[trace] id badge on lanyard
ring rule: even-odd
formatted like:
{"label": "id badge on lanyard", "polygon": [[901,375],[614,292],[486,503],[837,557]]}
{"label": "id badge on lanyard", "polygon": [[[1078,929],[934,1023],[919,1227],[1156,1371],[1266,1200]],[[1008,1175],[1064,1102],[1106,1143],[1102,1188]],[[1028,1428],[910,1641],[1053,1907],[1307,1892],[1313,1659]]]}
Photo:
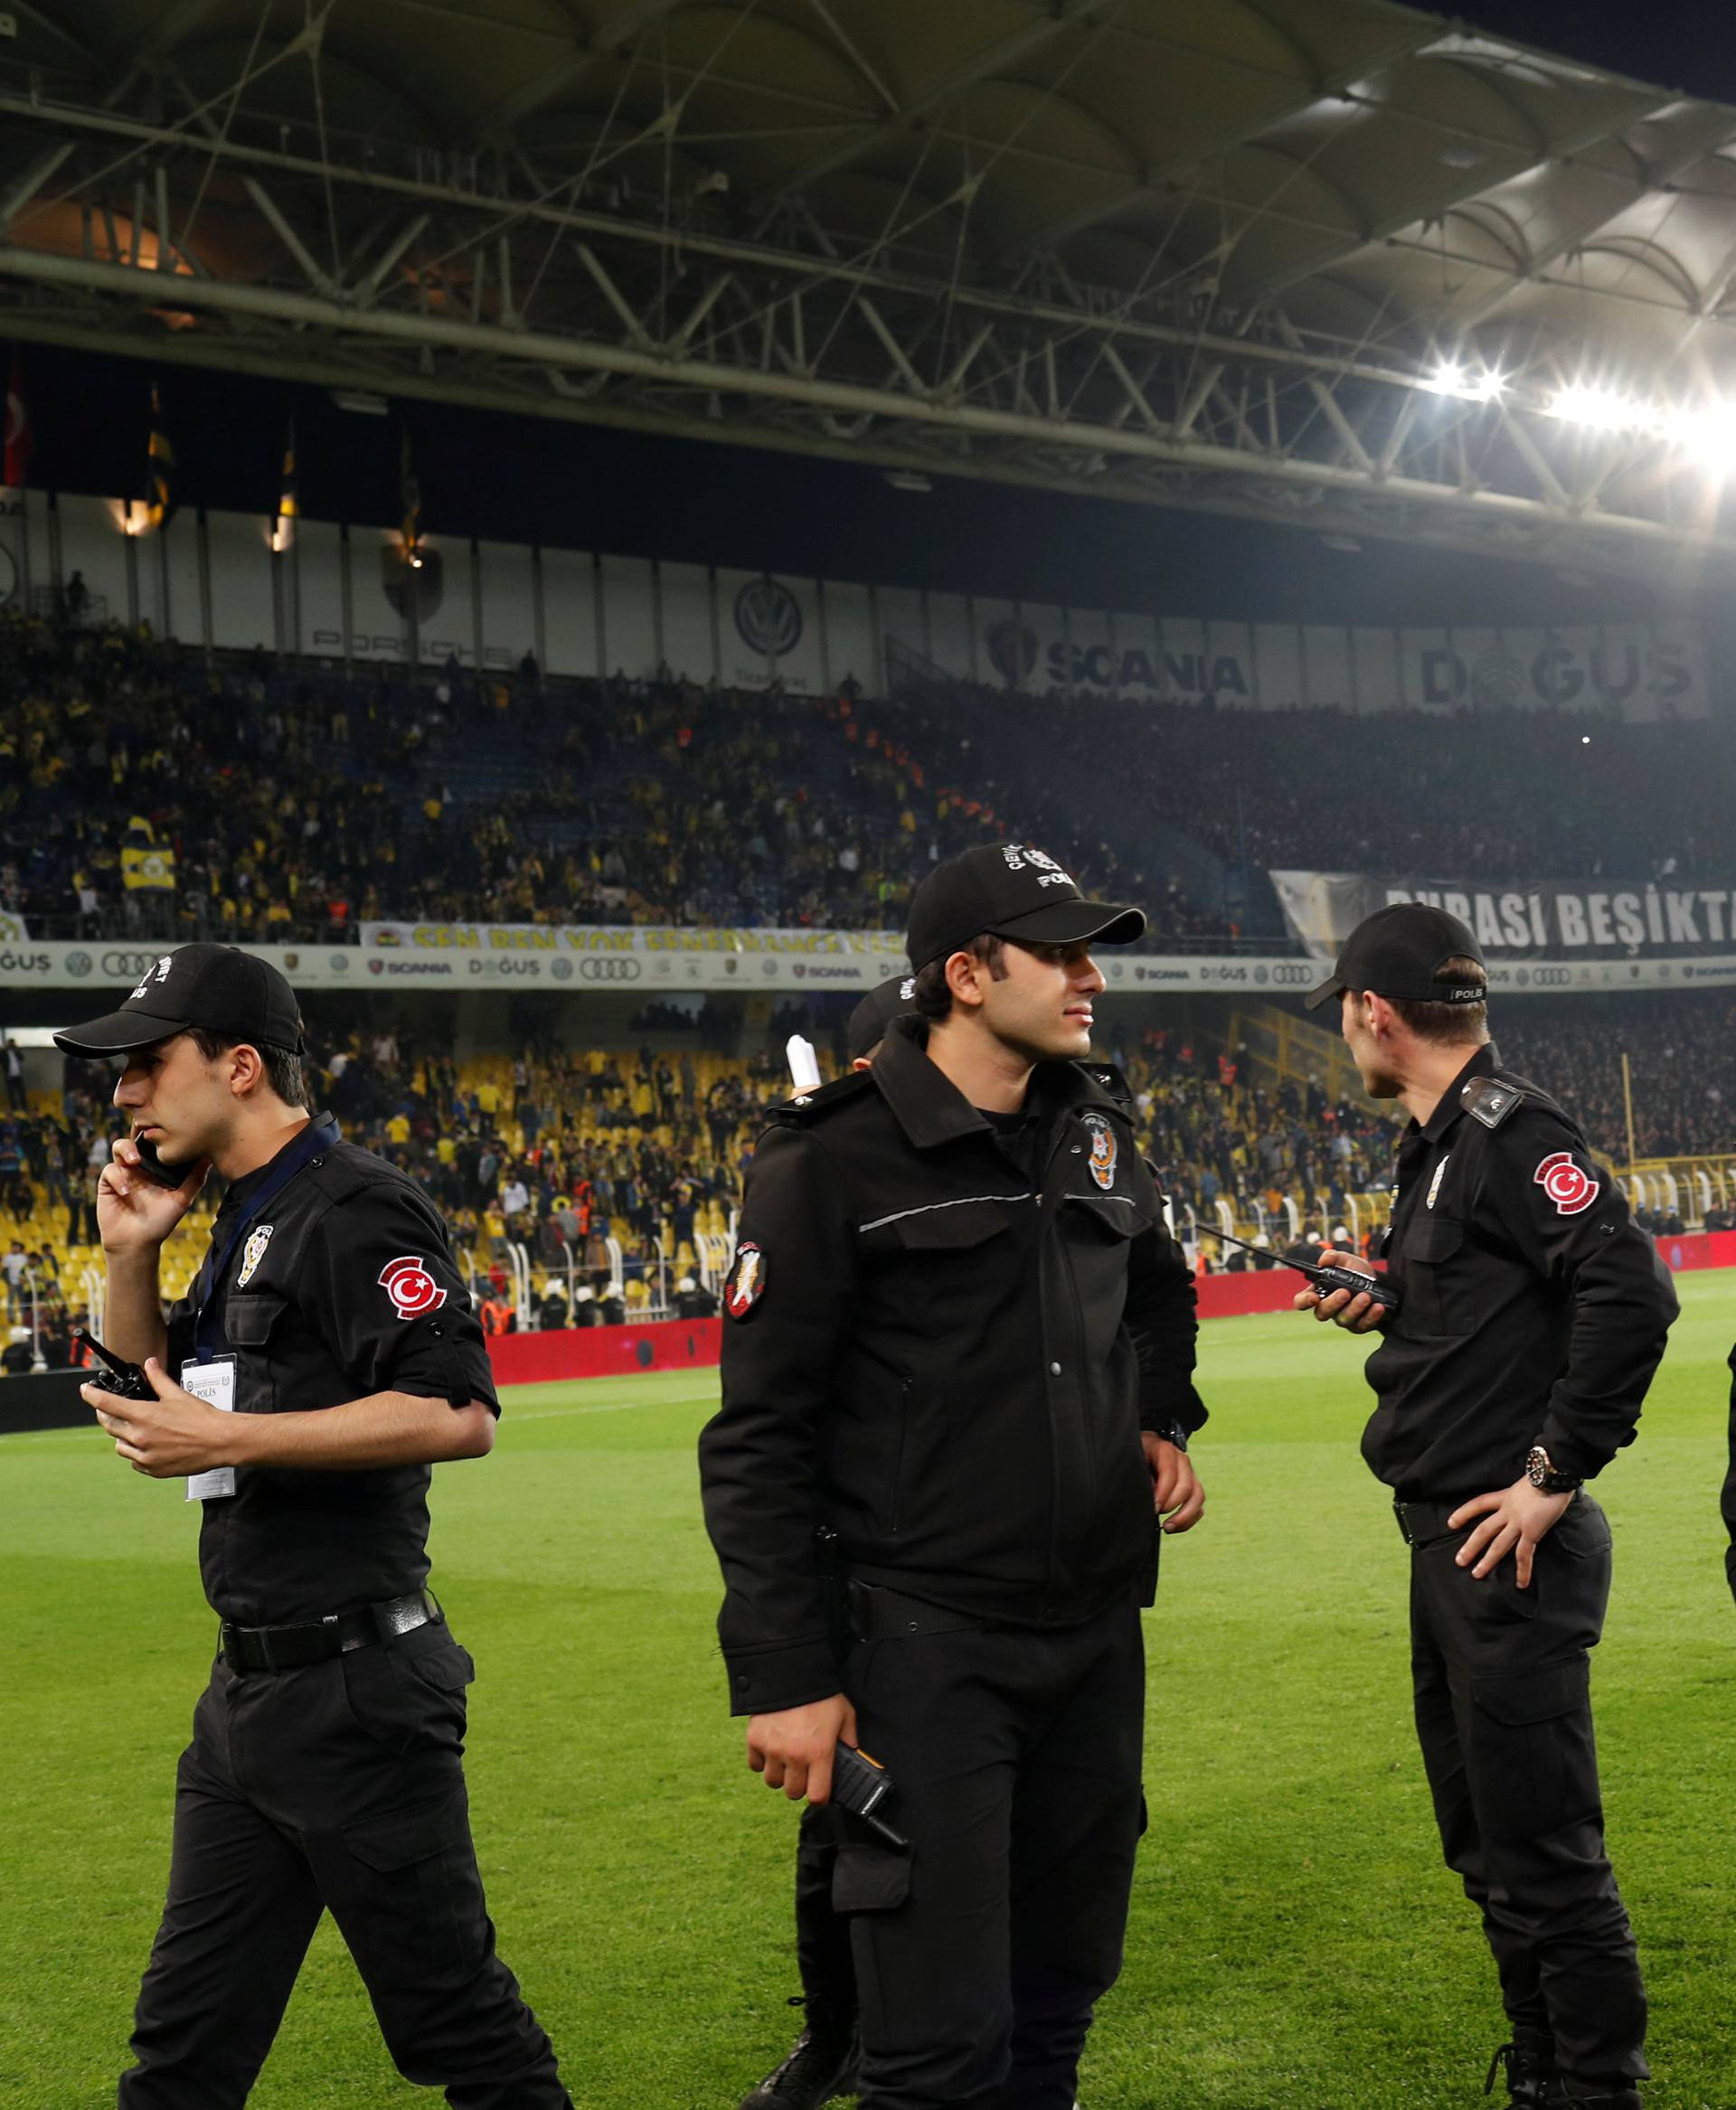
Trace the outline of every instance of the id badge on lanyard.
{"label": "id badge on lanyard", "polygon": [[[252,1222],[319,1152],[337,1139],[337,1126],[329,1115],[316,1116],[279,1155],[249,1205],[230,1228],[221,1247],[214,1245],[195,1286],[194,1357],[182,1366],[181,1381],[184,1389],[221,1412],[234,1412],[237,1405],[237,1357],[218,1345],[222,1339],[220,1317],[222,1278],[239,1244]],[[237,1490],[234,1467],[221,1467],[187,1477],[186,1500],[232,1498]]]}
{"label": "id badge on lanyard", "polygon": [[[236,1401],[236,1358],[231,1352],[202,1361],[193,1360],[182,1363],[179,1380],[185,1390],[222,1413],[233,1413]],[[225,1465],[187,1476],[185,1500],[192,1501],[232,1497],[236,1492],[235,1468]]]}

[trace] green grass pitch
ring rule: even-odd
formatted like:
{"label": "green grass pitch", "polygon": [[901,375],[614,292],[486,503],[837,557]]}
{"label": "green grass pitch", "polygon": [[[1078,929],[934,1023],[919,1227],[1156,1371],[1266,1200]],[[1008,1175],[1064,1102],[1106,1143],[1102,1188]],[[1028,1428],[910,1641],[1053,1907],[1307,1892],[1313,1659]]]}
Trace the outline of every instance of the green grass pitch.
{"label": "green grass pitch", "polygon": [[[1158,1607],[1150,1616],[1149,1811],[1121,1983],[1103,2004],[1080,2084],[1085,2110],[1473,2110],[1502,2019],[1475,1917],[1440,1863],[1408,1714],[1403,1547],[1354,1446],[1366,1408],[1358,1342],[1286,1315],[1207,1326],[1201,1382],[1214,1418],[1194,1449],[1212,1499],[1205,1525],[1167,1547]],[[580,2110],[730,2110],[790,2038],[792,1809],[747,1773],[713,1644],[716,1576],[699,1519],[693,1441],[715,1396],[710,1373],[524,1389],[511,1394],[495,1455],[436,1475],[433,1575],[458,1632],[479,1659],[468,1760],[478,1848],[504,1952],[553,2036]],[[0,1439],[7,1650],[0,1823],[0,2107],[86,2110],[110,2104],[165,1873],[173,1770],[212,1641],[182,1490],[129,1474],[94,1430]],[[1651,1982],[1656,2110],[1728,2110],[1736,2101],[1736,2035],[1731,2021],[1736,1635],[1718,1510],[1736,1282],[1694,1275],[1641,1437],[1599,1488],[1618,1531],[1616,1595],[1595,1672],[1610,1840]],[[349,1959],[325,1923],[253,2102],[261,2110],[383,2110],[418,2098],[391,2068]]]}

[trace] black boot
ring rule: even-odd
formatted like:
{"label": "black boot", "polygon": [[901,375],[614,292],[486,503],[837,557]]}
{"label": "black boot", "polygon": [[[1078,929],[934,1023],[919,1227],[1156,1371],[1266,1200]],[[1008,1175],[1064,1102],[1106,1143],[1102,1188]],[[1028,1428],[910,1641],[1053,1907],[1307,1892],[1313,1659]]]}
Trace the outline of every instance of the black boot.
{"label": "black boot", "polygon": [[742,2102],[739,2110],[813,2110],[837,2096],[855,2094],[859,2057],[856,1991],[848,1922],[832,1909],[831,1892],[839,1822],[830,1806],[804,1811],[797,1843],[796,1879],[797,1962],[804,1992],[789,2003],[806,2009],[805,2026],[788,2056]]}
{"label": "black boot", "polygon": [[1590,2078],[1561,2075],[1552,2084],[1545,2101],[1552,2109],[1566,2110],[1644,2110],[1637,2085],[1622,2076]]}
{"label": "black boot", "polygon": [[1492,2094],[1505,2063],[1507,2102],[1505,2110],[1539,2110],[1556,2099],[1549,2091],[1558,2077],[1552,2039],[1548,2032],[1515,2024],[1513,2040],[1500,2047],[1494,2055],[1486,2082],[1486,2095]]}
{"label": "black boot", "polygon": [[[786,2058],[742,2101],[739,2110],[814,2110],[839,2096],[856,2094],[859,2048],[853,2024],[844,2028],[818,2026],[812,2017]],[[791,2001],[792,2007],[805,2004],[799,1997]]]}

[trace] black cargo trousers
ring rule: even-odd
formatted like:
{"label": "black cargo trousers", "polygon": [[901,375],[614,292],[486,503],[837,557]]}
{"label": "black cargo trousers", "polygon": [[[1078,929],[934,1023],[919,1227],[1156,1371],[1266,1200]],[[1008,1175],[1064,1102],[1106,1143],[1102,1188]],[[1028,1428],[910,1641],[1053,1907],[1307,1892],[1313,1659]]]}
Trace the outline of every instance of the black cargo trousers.
{"label": "black cargo trousers", "polygon": [[234,2110],[244,2102],[268,2053],[322,1909],[330,1910],[360,1970],[395,2066],[410,2081],[442,2087],[457,2110],[572,2110],[550,2044],[496,1951],[470,1836],[461,1757],[471,1660],[441,1622],[300,1669],[234,1674],[220,1655],[194,1712],[193,1742],[180,1758],[168,1900],[139,1995],[132,2048],[137,2064],[119,2082],[119,2110]]}
{"label": "black cargo trousers", "polygon": [[1604,1511],[1582,1491],[1537,1547],[1530,1586],[1520,1590],[1511,1555],[1481,1581],[1455,1560],[1467,1531],[1445,1529],[1455,1503],[1430,1504],[1431,1522],[1413,1538],[1410,1608],[1416,1720],[1446,1860],[1481,1913],[1511,2021],[1552,2035],[1559,2065],[1577,2077],[1646,2078],[1646,2004],[1633,1933],[1607,1853],[1590,1694],[1590,1651],[1600,1637],[1611,1579],[1611,1536]]}
{"label": "black cargo trousers", "polygon": [[832,1902],[849,1919],[861,2012],[861,2110],[1072,2110],[1078,2067],[1097,2000],[1118,1978],[1142,1816],[1145,1658],[1139,1611],[1131,1594],[1107,1612],[1066,1628],[991,1627],[911,1632],[854,1641],[844,1662],[844,1691],[855,1707],[860,1747],[890,1770],[898,1788],[884,1814],[911,1842],[908,1854],[878,1842],[861,1820],[841,1814]]}

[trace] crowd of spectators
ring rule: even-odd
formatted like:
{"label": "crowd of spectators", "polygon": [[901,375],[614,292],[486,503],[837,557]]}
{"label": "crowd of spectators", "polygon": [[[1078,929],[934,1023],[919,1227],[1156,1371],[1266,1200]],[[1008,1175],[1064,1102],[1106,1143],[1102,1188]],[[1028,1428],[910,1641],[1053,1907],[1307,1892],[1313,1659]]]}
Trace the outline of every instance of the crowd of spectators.
{"label": "crowd of spectators", "polygon": [[[1723,821],[1736,796],[1736,749],[1716,723],[1641,725],[1569,711],[1353,714],[1317,707],[1260,712],[1196,704],[1029,696],[960,683],[870,700],[853,679],[826,698],[701,685],[676,674],[551,683],[528,658],[512,677],[481,677],[451,662],[410,684],[399,669],[354,679],[276,668],[265,656],[215,667],[139,629],[61,626],[14,614],[0,617],[0,900],[43,936],[344,941],[372,919],[897,927],[922,872],[959,848],[1009,834],[1043,843],[1090,888],[1146,906],[1159,946],[1234,943],[1247,886],[1225,876],[1284,866],[1477,880],[1728,877]],[[127,850],[174,852],[174,890],[127,887]],[[1352,752],[1372,796],[1344,797],[1324,789],[1323,761]]]}
{"label": "crowd of spectators", "polygon": [[[361,1011],[323,1016],[315,1002],[307,1071],[313,1101],[337,1113],[347,1134],[401,1165],[446,1215],[491,1323],[511,1325],[510,1248],[524,1247],[533,1276],[533,1323],[586,1323],[622,1317],[634,1297],[656,1296],[692,1316],[715,1305],[699,1279],[701,1231],[725,1231],[767,1110],[788,1091],[778,1049],[791,1030],[810,1033],[830,1069],[843,1065],[839,1016],[822,1024],[794,1004],[770,1019],[758,1051],[727,1060],[683,1043],[675,1013],[641,1020],[648,1037],[635,1049],[576,1050],[532,1036],[510,1058],[460,1072],[447,1016],[370,1024]],[[1240,1048],[1184,1025],[1125,1026],[1109,1012],[1103,1051],[1128,1075],[1142,1147],[1158,1167],[1185,1233],[1206,1236],[1201,1264],[1241,1266],[1210,1239],[1223,1214],[1278,1246],[1368,1221],[1357,1201],[1387,1187],[1402,1113],[1331,1096],[1316,1079],[1275,1081]],[[1724,1154],[1736,1145],[1736,998],[1687,990],[1661,1002],[1631,994],[1515,1001],[1502,1009],[1498,1050],[1505,1065],[1534,1077],[1582,1119],[1593,1146],[1622,1163],[1628,1158],[1620,1057],[1630,1058],[1636,1154],[1645,1159]],[[0,1119],[0,1212],[17,1235],[0,1239],[0,1290],[15,1329],[35,1303],[45,1345],[57,1352],[85,1314],[65,1249],[95,1245],[94,1182],[116,1128],[106,1068],[69,1060],[58,1108],[33,1106],[14,1085]]]}
{"label": "crowd of spectators", "polygon": [[1288,1244],[1306,1226],[1320,1238],[1352,1213],[1350,1201],[1388,1185],[1400,1123],[1355,1101],[1332,1098],[1318,1079],[1260,1081],[1245,1047],[1231,1047],[1182,1028],[1147,1027],[1133,1041],[1117,1032],[1111,1013],[1109,1054],[1121,1065],[1132,1088],[1142,1148],[1156,1166],[1184,1229],[1203,1231],[1218,1228],[1226,1203],[1232,1221]]}
{"label": "crowd of spectators", "polygon": [[1495,1021],[1502,1061],[1523,1075],[1531,1076],[1580,1118],[1594,1147],[1624,1164],[1629,1158],[1621,1057],[1628,1056],[1632,1100],[1634,1157],[1643,1161],[1736,1150],[1736,1000],[1728,992],[1680,991],[1662,999],[1598,994],[1572,999],[1533,998],[1504,1004]]}
{"label": "crowd of spectators", "polygon": [[[1266,710],[1108,697],[1029,696],[978,683],[935,683],[920,708],[937,739],[951,738],[967,722],[992,772],[1042,785],[1073,815],[1112,813],[1120,834],[1137,819],[1174,828],[1231,865],[1475,880],[1725,877],[1729,871],[1727,815],[1736,796],[1736,746],[1720,722],[1626,723],[1616,711],[1498,709],[1357,713],[1322,705]],[[1334,768],[1354,755],[1358,795],[1345,796]]]}
{"label": "crowd of spectators", "polygon": [[[469,920],[862,928],[901,925],[911,887],[934,862],[976,843],[1039,831],[1085,881],[1147,900],[1179,934],[1201,923],[1172,877],[1127,865],[1107,842],[1081,840],[1050,792],[1028,793],[1017,755],[979,746],[965,720],[863,702],[854,683],[825,700],[701,686],[674,674],[546,685],[528,660],[512,679],[480,679],[452,662],[412,686],[399,676],[345,681],[277,672],[263,656],[215,668],[138,628],[61,627],[16,613],[0,617],[0,902],[42,937],[342,943],[365,920]],[[146,852],[165,885],[127,884]]]}

